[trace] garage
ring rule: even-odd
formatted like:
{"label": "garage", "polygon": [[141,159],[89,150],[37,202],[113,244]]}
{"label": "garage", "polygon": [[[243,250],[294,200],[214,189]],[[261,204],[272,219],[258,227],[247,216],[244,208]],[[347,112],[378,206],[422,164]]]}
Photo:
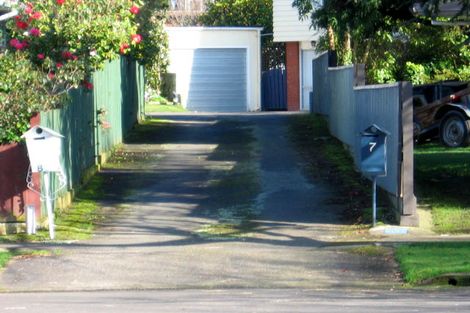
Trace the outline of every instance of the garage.
{"label": "garage", "polygon": [[169,36],[169,57],[170,61],[169,72],[176,74],[176,92],[180,97],[182,105],[189,111],[202,112],[237,112],[258,111],[260,107],[260,28],[244,28],[222,27],[213,28],[195,27],[175,27],[166,29]]}

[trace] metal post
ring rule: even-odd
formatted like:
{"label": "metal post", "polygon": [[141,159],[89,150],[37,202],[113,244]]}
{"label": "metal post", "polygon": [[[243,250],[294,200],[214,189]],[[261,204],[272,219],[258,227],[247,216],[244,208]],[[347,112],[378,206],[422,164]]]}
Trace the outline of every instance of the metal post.
{"label": "metal post", "polygon": [[372,205],[373,211],[373,227],[377,226],[376,225],[377,208],[376,203],[377,201],[376,196],[377,182],[377,178],[375,175],[373,178],[373,196],[372,194],[373,201]]}
{"label": "metal post", "polygon": [[49,228],[50,238],[52,241],[55,237],[54,223],[53,202],[50,191],[50,173],[48,172],[44,172],[44,179],[45,195],[45,199],[47,211]]}

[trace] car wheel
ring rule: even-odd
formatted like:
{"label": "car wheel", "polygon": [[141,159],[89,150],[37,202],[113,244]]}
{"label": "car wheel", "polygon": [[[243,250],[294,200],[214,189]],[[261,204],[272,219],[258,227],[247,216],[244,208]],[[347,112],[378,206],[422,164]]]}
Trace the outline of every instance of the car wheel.
{"label": "car wheel", "polygon": [[446,146],[451,147],[456,147],[467,146],[469,143],[470,122],[464,115],[459,112],[449,112],[443,117],[440,127],[440,131],[439,133],[441,142]]}

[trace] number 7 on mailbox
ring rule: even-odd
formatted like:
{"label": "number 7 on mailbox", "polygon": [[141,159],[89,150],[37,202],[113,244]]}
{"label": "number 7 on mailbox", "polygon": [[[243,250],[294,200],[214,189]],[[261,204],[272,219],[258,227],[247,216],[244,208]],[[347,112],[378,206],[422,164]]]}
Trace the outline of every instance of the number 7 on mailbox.
{"label": "number 7 on mailbox", "polygon": [[361,171],[372,176],[386,176],[387,172],[387,164],[386,153],[387,137],[389,133],[374,124],[373,124],[361,133]]}

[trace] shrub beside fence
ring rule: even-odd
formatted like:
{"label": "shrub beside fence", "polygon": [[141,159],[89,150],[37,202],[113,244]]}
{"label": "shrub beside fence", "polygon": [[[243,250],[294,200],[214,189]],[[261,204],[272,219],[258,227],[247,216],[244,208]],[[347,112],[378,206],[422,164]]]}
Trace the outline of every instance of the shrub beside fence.
{"label": "shrub beside fence", "polygon": [[313,61],[313,83],[316,87],[313,94],[312,111],[327,117],[331,134],[343,142],[348,148],[354,159],[356,167],[360,169],[360,133],[372,124],[376,124],[389,132],[387,151],[387,176],[379,178],[377,182],[380,187],[388,192],[400,217],[400,224],[412,226],[418,223],[413,185],[413,167],[412,90],[411,83],[400,83],[385,85],[373,85],[354,87],[354,66],[328,68],[328,56],[326,52]]}

